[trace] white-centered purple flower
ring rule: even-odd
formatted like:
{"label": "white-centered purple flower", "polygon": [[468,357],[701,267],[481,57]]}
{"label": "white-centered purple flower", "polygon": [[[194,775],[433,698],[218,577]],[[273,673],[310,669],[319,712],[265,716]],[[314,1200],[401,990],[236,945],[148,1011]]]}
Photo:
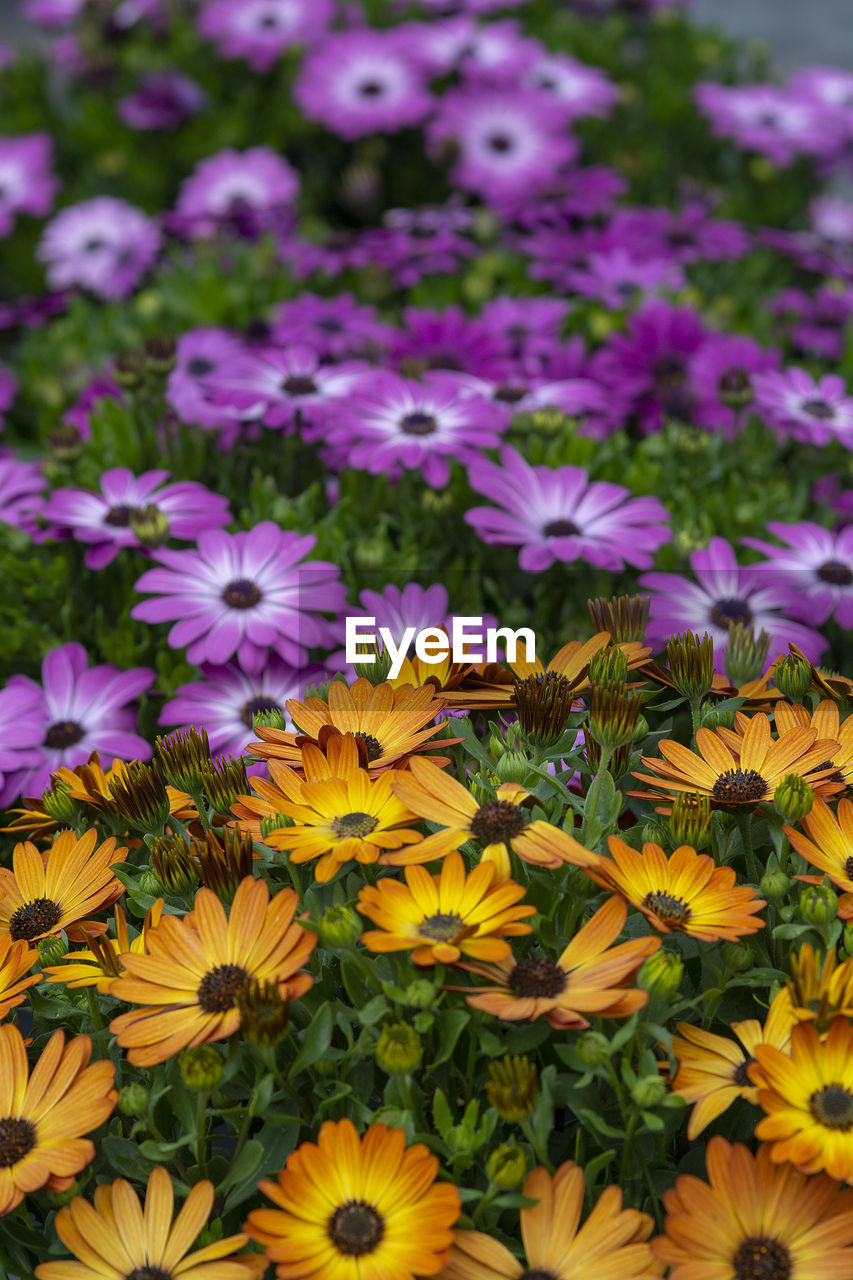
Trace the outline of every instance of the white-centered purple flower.
{"label": "white-centered purple flower", "polygon": [[363,374],[365,366],[354,361],[343,364],[324,364],[315,348],[303,345],[295,345],[284,348],[268,347],[239,356],[205,378],[204,386],[214,404],[225,407],[244,421],[260,421],[267,427],[283,429],[289,433],[316,421],[318,410],[348,395]]}
{"label": "white-centered purple flower", "polygon": [[229,148],[203,159],[181,185],[174,213],[167,216],[170,227],[188,237],[209,237],[221,229],[249,238],[256,238],[263,230],[285,228],[292,223],[294,203],[300,188],[299,176],[286,159],[267,147],[254,147],[242,152]]}
{"label": "white-centered purple flower", "polygon": [[[7,776],[0,798],[0,805],[6,805],[19,794],[38,795],[49,785],[51,772],[62,766],[73,767],[85,762],[93,751],[126,760],[151,758],[151,747],[137,732],[136,699],[151,686],[156,673],[146,668],[122,670],[108,663],[90,667],[85,649],[79,643],[68,643],[47,653],[42,664],[41,685],[25,675],[12,675],[0,697],[0,709],[7,710],[14,696],[18,705],[18,716],[11,726],[1,728],[3,747],[0,751],[0,768],[15,770]],[[17,738],[26,754],[13,766],[6,765],[6,748],[13,748]]]}
{"label": "white-centered purple flower", "polygon": [[485,543],[522,546],[518,564],[528,572],[541,572],[558,560],[564,562],[581,561],[612,572],[620,572],[628,564],[641,568],[651,567],[655,551],[672,537],[667,525],[669,514],[656,498],[632,496],[627,488],[607,482],[592,482],[585,470],[570,465],[557,468],[530,465],[511,447],[501,449],[501,466],[483,459],[468,471],[469,484],[497,505],[472,508],[464,517]]}
{"label": "white-centered purple flower", "polygon": [[460,306],[452,306],[440,311],[419,307],[405,307],[402,314],[404,326],[396,335],[393,354],[403,372],[418,372],[429,369],[463,372],[479,377],[500,379],[507,368],[503,340],[496,335],[492,326],[478,317],[469,316]]}
{"label": "white-centered purple flower", "polygon": [[451,179],[463,189],[475,192],[488,201],[516,195],[521,188],[528,198],[553,182],[560,169],[577,157],[578,143],[567,131],[565,112],[559,102],[541,89],[518,89],[512,92],[492,88],[458,88],[445,93],[427,130],[431,152],[440,158],[449,142],[457,153],[451,172]]}
{"label": "white-centered purple flower", "polygon": [[326,30],[331,22],[334,10],[332,0],[206,0],[197,19],[198,33],[214,43],[223,58],[246,59],[255,71],[265,72],[278,60],[284,51],[296,45],[313,44]]}
{"label": "white-centered purple flower", "polygon": [[766,84],[729,86],[706,82],[695,86],[694,96],[698,106],[706,117],[715,136],[730,139],[744,149],[757,152],[779,167],[787,166],[800,155],[827,158],[837,156],[844,146],[846,130],[835,111],[788,90]]}
{"label": "white-centered purple flower", "polygon": [[270,649],[295,668],[307,665],[310,648],[329,645],[331,627],[321,613],[340,610],[347,594],[335,564],[304,559],[317,542],[314,536],[302,536],[265,520],[248,531],[230,535],[214,529],[200,533],[196,550],[159,550],[152,555],[163,567],[150,569],[137,581],[135,590],[155,596],[133,607],[132,616],[148,623],[174,622],[168,637],[172,648],[186,648],[188,662],[222,665],[235,656],[249,674],[260,672]]}
{"label": "white-centered purple flower", "polygon": [[434,104],[423,72],[411,51],[405,33],[398,30],[357,29],[331,35],[319,42],[306,56],[293,89],[293,97],[308,118],[317,121],[342,138],[353,139],[374,133],[394,132],[421,122]]}
{"label": "white-centered purple flower", "polygon": [[377,356],[389,347],[395,331],[391,326],[381,321],[375,307],[360,304],[350,292],[327,297],[306,293],[301,296],[279,304],[274,313],[270,328],[270,339],[284,347],[294,343],[313,347],[321,358],[339,360]]}
{"label": "white-centered purple flower", "polygon": [[781,336],[786,336],[797,350],[834,362],[840,360],[843,354],[846,328],[853,315],[853,287],[832,283],[820,285],[812,296],[799,289],[784,289],[765,303],[767,311],[777,319],[777,327]]}
{"label": "white-centered purple flower", "polygon": [[216,327],[203,327],[185,332],[176,342],[176,364],[169,376],[166,395],[169,403],[183,423],[210,429],[219,429],[231,426],[238,417],[234,411],[213,402],[206,390],[206,380],[224,368],[229,368],[235,359],[243,355],[246,349],[244,343],[231,331]]}
{"label": "white-centered purple flower", "polygon": [[788,611],[815,626],[822,626],[832,615],[843,628],[853,629],[853,525],[838,531],[832,531],[807,520],[796,524],[769,522],[766,529],[786,545],[781,547],[756,538],[742,537],[744,544],[760,551],[768,557],[763,566],[769,579],[791,589],[794,593]]}
{"label": "white-centered purple flower", "polygon": [[669,635],[689,631],[702,635],[706,632],[713,638],[717,671],[724,671],[723,661],[731,624],[738,623],[753,627],[756,636],[764,629],[771,637],[770,659],[786,651],[789,643],[797,644],[811,661],[817,662],[827,643],[819,633],[786,616],[796,607],[796,594],[791,587],[770,581],[764,565],[741,566],[730,543],[722,537],[713,537],[707,547],[696,551],[689,557],[695,581],[681,574],[654,572],[640,577],[640,587],[650,592],[651,600],[647,642],[663,647]]}
{"label": "white-centered purple flower", "polygon": [[620,90],[601,68],[587,65],[567,55],[543,51],[521,71],[520,84],[542,90],[556,97],[570,120],[609,114],[620,96]]}
{"label": "white-centered purple flower", "polygon": [[129,469],[121,467],[104,472],[100,478],[100,492],[78,488],[58,488],[51,493],[43,515],[50,527],[50,535],[69,536],[87,545],[85,563],[89,569],[100,569],[111,563],[121,548],[142,546],[133,521],[150,521],[153,515],[162,515],[166,524],[157,531],[159,545],[171,538],[194,541],[201,530],[222,527],[232,519],[226,499],[194,481],[167,482],[170,472],[162,470],[149,471],[137,477]]}
{"label": "white-centered purple flower", "polygon": [[207,97],[196,81],[176,71],[152,72],[142,78],[136,90],[119,101],[117,111],[122,122],[132,129],[142,131],[167,131],[176,129],[185,121],[203,109]]}
{"label": "white-centered purple flower", "polygon": [[4,237],[11,232],[17,215],[22,213],[37,217],[45,216],[51,209],[59,181],[51,173],[53,158],[53,144],[50,136],[44,132],[0,138],[0,237]]}
{"label": "white-centered purple flower", "polygon": [[109,196],[99,196],[62,209],[47,225],[37,250],[37,257],[46,264],[49,284],[54,288],[82,287],[103,299],[123,298],[133,291],[145,272],[155,262],[161,241],[161,232],[156,222],[125,201]]}
{"label": "white-centered purple flower", "polygon": [[619,310],[642,301],[649,294],[668,291],[677,293],[686,283],[684,273],[678,264],[666,258],[635,257],[621,247],[607,251],[589,253],[583,265],[565,270],[564,281],[567,288],[584,296],[595,300],[612,310]]}
{"label": "white-centered purple flower", "polygon": [[44,505],[44,491],[48,482],[43,474],[39,463],[20,460],[4,450],[0,455],[0,522],[22,529],[31,534],[37,529],[36,519],[42,512]]}
{"label": "white-centered purple flower", "polygon": [[849,138],[853,136],[853,72],[841,67],[825,66],[812,66],[797,70],[789,80],[789,88],[795,94],[813,102],[837,115]]}
{"label": "white-centered purple flower", "polygon": [[695,397],[693,420],[707,430],[724,432],[728,439],[732,439],[738,427],[744,425],[752,408],[755,395],[753,380],[756,375],[777,369],[780,363],[779,351],[765,349],[750,336],[730,334],[708,334],[702,345],[691,359],[689,367],[689,380]]}
{"label": "white-centered purple flower", "polygon": [[476,461],[480,450],[499,446],[501,432],[509,426],[509,414],[502,406],[474,394],[453,374],[431,373],[421,383],[384,371],[365,376],[339,405],[321,421],[319,429],[325,442],[346,455],[346,465],[376,474],[384,472],[397,473],[400,469],[419,470],[428,485],[437,488],[447,485],[450,477],[450,459],[469,464]]}
{"label": "white-centered purple flower", "polygon": [[835,440],[853,450],[853,398],[848,395],[846,384],[841,377],[828,374],[817,379],[802,369],[794,367],[781,371],[772,371],[754,376],[755,410],[772,428],[805,444],[824,446]]}

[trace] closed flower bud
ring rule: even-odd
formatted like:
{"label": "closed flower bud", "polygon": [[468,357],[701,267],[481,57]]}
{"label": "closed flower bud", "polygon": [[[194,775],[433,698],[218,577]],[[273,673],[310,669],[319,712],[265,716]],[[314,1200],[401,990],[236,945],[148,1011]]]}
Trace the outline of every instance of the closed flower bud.
{"label": "closed flower bud", "polygon": [[289,815],[281,814],[276,814],[265,817],[262,817],[260,821],[260,832],[261,840],[265,840],[271,833],[293,824],[293,820]]}
{"label": "closed flower bud", "polygon": [[412,981],[405,989],[404,998],[407,1005],[415,1009],[426,1010],[432,1008],[436,1000],[435,988],[432,982],[424,978],[420,978]]}
{"label": "closed flower bud", "polygon": [[207,1092],[214,1089],[222,1077],[224,1070],[224,1060],[216,1049],[209,1045],[183,1048],[178,1056],[179,1069],[184,1083],[195,1092]]}
{"label": "closed flower bud", "polygon": [[421,494],[421,504],[424,510],[430,514],[439,515],[446,513],[451,508],[453,501],[453,494],[448,490],[436,490],[424,487]]}
{"label": "closed flower bud", "polygon": [[719,728],[733,728],[734,722],[734,711],[718,711],[713,709],[709,709],[702,714],[702,727],[706,728],[713,731]]}
{"label": "closed flower bud", "polygon": [[218,836],[209,830],[204,833],[203,839],[192,839],[190,847],[194,868],[200,884],[212,890],[225,904],[230,902],[242,880],[253,875],[254,854],[252,836],[225,829]]}
{"label": "closed flower bud", "polygon": [[260,728],[272,728],[280,730],[285,730],[287,722],[285,714],[279,707],[272,707],[255,712],[252,716],[252,727],[255,732]]}
{"label": "closed flower bud", "polygon": [[151,866],[162,889],[180,895],[190,895],[199,883],[188,844],[183,836],[162,836],[155,841],[151,848]]}
{"label": "closed flower bud", "polygon": [[735,410],[742,410],[752,403],[755,393],[748,371],[740,366],[725,371],[719,379],[718,388],[718,396],[721,403]]}
{"label": "closed flower bud", "polygon": [[113,363],[113,376],[116,382],[124,388],[131,389],[139,385],[145,372],[145,359],[142,351],[128,351],[117,354]]}
{"label": "closed flower bud", "polygon": [[775,663],[773,678],[775,685],[784,696],[793,703],[801,703],[812,682],[812,668],[811,663],[790,653]]}
{"label": "closed flower bud", "polygon": [[141,545],[148,549],[156,549],[162,547],[168,539],[170,534],[170,526],[168,518],[164,512],[154,504],[149,504],[144,508],[132,508],[129,517],[129,524],[132,531]]}
{"label": "closed flower bud", "polygon": [[[630,742],[621,745],[612,752],[608,765],[608,771],[616,778],[621,777],[629,766],[632,752],[632,746]],[[600,745],[591,735],[589,723],[583,726],[584,750],[590,769],[593,773],[597,772],[601,764],[602,750]]]}
{"label": "closed flower bud", "polygon": [[614,750],[620,747],[629,745],[632,741],[643,702],[642,691],[629,691],[623,686],[605,686],[599,685],[592,688],[588,727],[593,738],[604,749]]}
{"label": "closed flower bud", "polygon": [[162,375],[169,373],[175,367],[176,355],[176,344],[174,338],[167,335],[157,334],[145,339],[143,351],[146,368],[152,372]]}
{"label": "closed flower bud", "polygon": [[534,409],[530,415],[531,427],[540,434],[550,436],[555,434],[563,428],[570,420],[561,410],[549,407]]}
{"label": "closed flower bud", "polygon": [[663,846],[666,842],[668,831],[662,820],[649,818],[644,824],[642,831],[642,843],[655,843]]}
{"label": "closed flower bud", "polygon": [[231,817],[231,806],[235,803],[237,796],[249,793],[249,786],[245,764],[242,759],[227,757],[211,762],[202,772],[202,786],[210,803],[218,814],[227,817]]}
{"label": "closed flower bud", "polygon": [[537,1067],[524,1056],[506,1056],[489,1064],[489,1081],[486,1086],[486,1092],[491,1104],[504,1120],[518,1121],[529,1117],[535,1109],[540,1093]]}
{"label": "closed flower bud", "polygon": [[788,774],[776,788],[773,803],[777,813],[788,822],[795,822],[807,816],[811,812],[814,801],[814,790],[803,777],[795,774]]}
{"label": "closed flower bud", "polygon": [[134,761],[128,765],[123,775],[115,775],[110,778],[109,785],[115,808],[136,832],[157,835],[162,834],[170,813],[170,802],[157,762],[147,765],[139,761]]}
{"label": "closed flower bud", "polygon": [[768,870],[760,879],[760,891],[762,896],[773,901],[781,900],[785,895],[791,883],[790,878],[778,867],[773,870]]}
{"label": "closed flower bud", "polygon": [[610,1043],[605,1035],[600,1032],[589,1030],[580,1035],[575,1046],[575,1051],[580,1061],[586,1066],[595,1067],[606,1061],[610,1056],[611,1052]]}
{"label": "closed flower bud", "polygon": [[489,741],[489,752],[492,758],[497,762],[507,751],[507,744],[502,736],[493,729]]}
{"label": "closed flower bud", "polygon": [[39,956],[39,962],[42,967],[60,964],[68,951],[67,944],[60,934],[42,939],[36,943]]}
{"label": "closed flower bud", "polygon": [[326,909],[317,922],[317,930],[320,944],[327,948],[346,948],[355,945],[362,932],[362,925],[358,916],[351,907],[344,905],[332,905]]}
{"label": "closed flower bud", "polygon": [[745,972],[752,966],[754,958],[754,951],[750,944],[744,941],[730,941],[725,943],[721,949],[721,958],[727,970],[731,973]]}
{"label": "closed flower bud", "polygon": [[201,788],[203,770],[210,766],[212,759],[207,732],[204,728],[197,730],[192,727],[185,731],[180,731],[165,737],[160,736],[155,739],[155,749],[162,774],[168,784],[182,791],[195,792]]}
{"label": "closed flower bud", "polygon": [[590,660],[588,678],[593,688],[600,686],[611,687],[624,685],[627,681],[628,671],[627,659],[622,649],[614,645],[609,645],[599,650]]}
{"label": "closed flower bud", "polygon": [[422,1010],[414,1014],[413,1025],[416,1031],[422,1035],[428,1033],[433,1027],[435,1020],[434,1016],[430,1011]]}
{"label": "closed flower bud", "polygon": [[853,924],[849,923],[844,928],[842,936],[842,945],[845,951],[849,956],[853,955]]}
{"label": "closed flower bud", "polygon": [[829,886],[823,885],[805,886],[799,893],[799,915],[805,923],[819,927],[827,924],[836,917],[838,901],[835,893]]}
{"label": "closed flower bud", "polygon": [[152,896],[156,898],[162,895],[164,886],[161,883],[157,875],[153,870],[149,868],[142,872],[139,878],[138,887],[141,892]]}
{"label": "closed flower bud", "polygon": [[473,1154],[479,1142],[478,1137],[465,1125],[461,1124],[450,1127],[443,1136],[446,1145],[452,1156],[467,1156]]}
{"label": "closed flower bud", "polygon": [[510,1144],[502,1144],[490,1154],[487,1164],[487,1173],[491,1183],[503,1191],[511,1191],[520,1185],[525,1177],[527,1168],[526,1157],[522,1149]]}
{"label": "closed flower bud", "polygon": [[688,845],[698,849],[709,842],[712,822],[710,798],[705,795],[678,793],[673,803],[669,821],[670,833],[675,846]]}
{"label": "closed flower bud", "polygon": [[572,684],[567,677],[553,671],[545,671],[517,681],[513,693],[520,728],[529,743],[542,746],[548,746],[558,741],[565,729],[572,710],[573,697]]}
{"label": "closed flower bud", "polygon": [[77,803],[70,795],[68,787],[62,782],[56,781],[52,787],[45,790],[42,796],[42,803],[45,813],[55,821],[65,824],[74,825],[80,813],[80,809]]}
{"label": "closed flower bud", "polygon": [[118,1110],[125,1115],[132,1116],[140,1116],[146,1113],[149,1100],[149,1090],[139,1082],[133,1082],[123,1087],[119,1092],[117,1104]]}
{"label": "closed flower bud", "polygon": [[397,1022],[383,1027],[375,1052],[376,1061],[381,1068],[390,1074],[404,1074],[415,1070],[421,1060],[422,1048],[420,1037],[413,1027],[405,1023]]}
{"label": "closed flower bud", "polygon": [[660,1075],[649,1075],[637,1079],[631,1087],[631,1098],[640,1108],[649,1108],[659,1105],[667,1095],[667,1084]]}
{"label": "closed flower bud", "polygon": [[595,633],[605,631],[609,632],[613,644],[642,640],[647,629],[650,609],[650,596],[633,595],[588,600],[588,607]]}
{"label": "closed flower bud", "polygon": [[752,626],[744,623],[732,623],[729,627],[727,644],[724,656],[724,666],[727,677],[736,688],[761,676],[765,668],[770,645],[770,635],[762,629],[757,637]]}
{"label": "closed flower bud", "polygon": [[[363,657],[353,665],[357,676],[369,680],[374,686],[384,683],[388,678],[392,664],[392,659],[387,649],[372,646],[373,660]],[[365,644],[363,651],[369,647]]]}
{"label": "closed flower bud", "polygon": [[637,975],[636,984],[639,988],[646,991],[652,999],[660,999],[672,997],[680,986],[684,970],[682,958],[675,953],[659,950],[644,961]]}
{"label": "closed flower bud", "polygon": [[714,651],[712,638],[706,632],[701,638],[692,631],[669,637],[666,648],[669,671],[675,690],[690,701],[698,701],[705,697],[713,686],[714,670]]}
{"label": "closed flower bud", "polygon": [[518,752],[507,752],[497,762],[495,771],[501,782],[508,782],[523,783],[530,772],[530,765],[525,755]]}
{"label": "closed flower bud", "polygon": [[238,989],[235,996],[235,1003],[240,1014],[240,1029],[246,1039],[262,1045],[274,1045],[286,1034],[289,1020],[289,999],[281,996],[278,983],[274,981],[249,981]]}

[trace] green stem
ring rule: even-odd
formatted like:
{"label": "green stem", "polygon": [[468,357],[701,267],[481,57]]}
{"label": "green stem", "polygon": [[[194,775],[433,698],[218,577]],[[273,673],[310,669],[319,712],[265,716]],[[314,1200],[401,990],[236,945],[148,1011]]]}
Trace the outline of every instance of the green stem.
{"label": "green stem", "polygon": [[692,746],[695,748],[698,729],[702,726],[702,704],[703,700],[702,696],[693,696],[689,701],[691,710],[692,730]]}
{"label": "green stem", "polygon": [[206,1113],[209,1091],[204,1090],[199,1093],[197,1101],[196,1130],[196,1158],[201,1178],[207,1178],[206,1145]]}
{"label": "green stem", "polygon": [[537,1159],[549,1172],[553,1174],[554,1168],[548,1157],[547,1152],[539,1142],[533,1130],[529,1117],[525,1117],[520,1122],[520,1126],[532,1148]]}
{"label": "green stem", "polygon": [[587,834],[591,826],[597,810],[604,775],[607,773],[614,749],[610,747],[602,747],[599,767],[587,794],[584,810],[581,843],[587,846]]}
{"label": "green stem", "polygon": [[496,1197],[499,1193],[500,1188],[492,1184],[481,1198],[471,1217],[472,1225],[475,1226],[481,1218],[485,1211]]}
{"label": "green stem", "polygon": [[746,862],[747,873],[751,882],[757,886],[761,878],[761,870],[753,847],[751,827],[752,814],[737,814],[737,821],[741,836]]}

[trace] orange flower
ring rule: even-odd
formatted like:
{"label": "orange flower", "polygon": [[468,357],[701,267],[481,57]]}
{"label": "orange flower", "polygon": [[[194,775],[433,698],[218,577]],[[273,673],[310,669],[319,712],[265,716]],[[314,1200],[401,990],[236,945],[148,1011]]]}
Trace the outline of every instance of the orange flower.
{"label": "orange flower", "polygon": [[120,958],[124,953],[145,954],[148,931],[159,923],[162,913],[164,902],[160,897],[146,914],[142,929],[134,940],[130,942],[125,914],[120,907],[115,906],[115,938],[86,934],[89,951],[69,952],[60,964],[43,968],[48,982],[60,982],[71,988],[95,986],[101,994],[109,994],[113,981],[125,972]]}
{"label": "orange flower", "polygon": [[[97,831],[91,828],[79,840],[73,831],[62,831],[44,856],[29,842],[16,845],[13,852],[13,867],[0,869],[0,933],[8,933],[13,940],[34,941],[65,930],[69,937],[82,940],[80,924],[89,913],[98,911],[112,904],[125,890],[111,871],[111,864],[123,861],[128,853],[125,847],[116,848],[116,838],[105,839],[96,849]],[[107,928],[96,924],[96,930],[102,932]]]}
{"label": "orange flower", "polygon": [[30,987],[40,982],[41,974],[27,976],[40,957],[36,948],[30,948],[26,941],[13,941],[8,934],[0,934],[0,1019],[4,1018],[13,1008],[21,1004],[25,998],[24,992]]}
{"label": "orange flower", "polygon": [[832,882],[847,893],[853,892],[853,802],[847,799],[840,799],[835,816],[820,797],[815,797],[811,812],[800,822],[805,829],[806,835],[794,828],[785,825],[784,831],[794,849],[811,864],[827,875]]}

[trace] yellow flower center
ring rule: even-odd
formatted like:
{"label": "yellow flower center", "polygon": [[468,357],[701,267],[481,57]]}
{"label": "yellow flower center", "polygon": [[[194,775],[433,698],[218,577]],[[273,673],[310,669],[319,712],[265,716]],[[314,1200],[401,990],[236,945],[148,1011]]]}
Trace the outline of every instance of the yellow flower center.
{"label": "yellow flower center", "polygon": [[460,929],[463,925],[463,919],[456,913],[438,913],[424,919],[419,927],[419,933],[429,939],[436,941],[452,941],[458,934]]}
{"label": "yellow flower center", "polygon": [[552,998],[559,994],[565,989],[567,982],[567,974],[557,963],[545,958],[528,958],[520,961],[513,969],[508,978],[508,985],[518,997],[529,997]]}
{"label": "yellow flower center", "polygon": [[327,1233],[331,1241],[341,1253],[357,1257],[374,1251],[382,1240],[385,1230],[384,1222],[381,1216],[372,1206],[361,1200],[351,1200],[336,1209],[327,1222]]}
{"label": "yellow flower center", "polygon": [[519,806],[507,801],[489,801],[481,806],[471,820],[470,827],[472,834],[478,839],[488,844],[510,840],[521,832],[525,824],[524,815]]}
{"label": "yellow flower center", "polygon": [[685,924],[691,917],[691,908],[681,899],[660,890],[646,895],[642,905],[666,923]]}
{"label": "yellow flower center", "polygon": [[8,1117],[0,1121],[0,1168],[9,1168],[24,1158],[36,1145],[36,1127],[28,1120],[16,1117]]}
{"label": "yellow flower center", "polygon": [[712,788],[712,798],[721,803],[741,803],[761,800],[766,796],[768,788],[766,781],[757,771],[751,769],[747,770],[737,768],[726,771],[718,776]]}
{"label": "yellow flower center", "polygon": [[234,1007],[236,994],[245,984],[249,975],[243,967],[235,964],[218,965],[206,974],[200,983],[197,994],[198,1003],[205,1012],[210,1014],[223,1013]]}
{"label": "yellow flower center", "polygon": [[789,1250],[780,1242],[766,1237],[747,1237],[738,1248],[732,1260],[734,1280],[790,1280],[793,1274]]}
{"label": "yellow flower center", "polygon": [[10,936],[14,941],[21,940],[31,941],[53,928],[61,920],[62,910],[53,900],[46,898],[38,898],[23,905],[11,917],[9,928]]}
{"label": "yellow flower center", "polygon": [[355,811],[337,818],[331,823],[332,829],[336,835],[343,839],[350,838],[364,838],[376,829],[379,820],[371,814]]}
{"label": "yellow flower center", "polygon": [[846,1131],[853,1127],[853,1093],[841,1084],[831,1084],[810,1095],[809,1104],[812,1115],[818,1123],[830,1128]]}
{"label": "yellow flower center", "polygon": [[384,751],[384,747],[373,735],[358,731],[354,735],[356,738],[361,739],[366,748],[368,762],[372,762],[380,758]]}

